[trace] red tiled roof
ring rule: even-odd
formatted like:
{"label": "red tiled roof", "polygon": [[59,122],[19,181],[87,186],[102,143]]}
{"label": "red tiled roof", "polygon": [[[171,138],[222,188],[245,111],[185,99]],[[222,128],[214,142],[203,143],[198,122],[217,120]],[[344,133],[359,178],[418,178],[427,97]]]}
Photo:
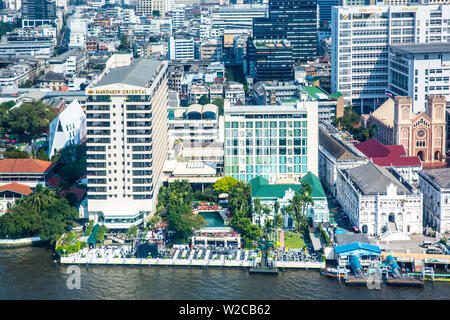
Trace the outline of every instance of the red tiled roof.
{"label": "red tiled roof", "polygon": [[53,162],[34,159],[5,159],[0,161],[0,173],[46,173],[51,169],[54,164]]}
{"label": "red tiled roof", "polygon": [[390,166],[398,167],[407,166],[420,166],[421,164],[420,158],[416,156],[410,157],[406,155],[406,151],[403,145],[390,145],[386,146],[381,143],[375,139],[372,138],[368,140],[355,145],[355,147],[368,157],[374,164],[385,167]]}
{"label": "red tiled roof", "polygon": [[87,192],[87,190],[72,186],[69,190],[63,190],[60,194],[61,197],[65,197],[68,193],[72,192],[73,193],[77,196],[77,202],[80,203],[83,199],[85,196]]}
{"label": "red tiled roof", "polygon": [[391,151],[384,145],[372,137],[371,139],[365,141],[355,145],[355,147],[363,153],[369,158],[376,158],[385,157],[389,156],[389,155]]}
{"label": "red tiled roof", "polygon": [[54,174],[46,181],[47,186],[48,186],[54,189],[57,189],[60,185],[62,179],[58,176]]}
{"label": "red tiled roof", "polygon": [[386,167],[391,166],[397,167],[408,166],[420,166],[421,164],[419,157],[415,156],[411,157],[395,157],[377,158],[373,158],[371,159],[373,163],[377,165]]}
{"label": "red tiled roof", "polygon": [[32,193],[32,192],[31,188],[27,185],[16,183],[11,183],[9,184],[8,184],[0,186],[0,192],[6,191],[10,191],[24,195],[28,195]]}

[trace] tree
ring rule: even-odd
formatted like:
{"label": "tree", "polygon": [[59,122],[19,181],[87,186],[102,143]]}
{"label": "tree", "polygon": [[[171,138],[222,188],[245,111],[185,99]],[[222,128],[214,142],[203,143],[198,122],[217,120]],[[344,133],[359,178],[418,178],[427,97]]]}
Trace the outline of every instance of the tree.
{"label": "tree", "polygon": [[48,133],[49,124],[56,116],[57,112],[55,108],[44,104],[41,101],[25,102],[19,107],[9,110],[9,112],[4,115],[1,123],[3,127],[3,132],[9,134],[17,134],[21,141],[30,142],[34,139],[41,137],[42,133]]}
{"label": "tree", "polygon": [[276,200],[274,204],[274,213],[276,216],[279,212],[280,208],[280,204],[278,200]]}
{"label": "tree", "polygon": [[78,180],[87,173],[87,164],[86,145],[69,145],[58,151],[52,159],[54,162],[56,159],[56,163],[55,172],[62,178],[61,187],[63,189],[67,189],[71,187]]}
{"label": "tree", "polygon": [[263,211],[263,207],[259,198],[255,198],[253,201],[253,214],[256,219],[257,217],[258,225],[261,225],[261,216]]}
{"label": "tree", "polygon": [[10,146],[3,152],[3,156],[8,159],[25,159],[29,158],[29,156],[28,152],[20,150],[12,146]]}
{"label": "tree", "polygon": [[105,239],[106,238],[104,238],[107,232],[109,231],[106,226],[102,225],[97,230],[96,235],[95,233],[96,242],[99,243],[103,243]]}
{"label": "tree", "polygon": [[206,105],[206,104],[210,103],[210,100],[207,95],[203,95],[203,97],[202,95],[198,101],[198,104],[202,105]]}
{"label": "tree", "polygon": [[213,101],[212,100],[212,104],[216,105],[218,108],[219,117],[220,115],[221,117],[224,113],[224,99],[222,98],[218,98]]}
{"label": "tree", "polygon": [[307,211],[309,207],[314,205],[314,202],[311,196],[312,191],[312,187],[306,182],[302,182],[302,187],[301,192],[295,192],[293,199],[290,201],[291,211],[292,216],[295,222],[296,230],[299,233],[305,229],[306,217]]}
{"label": "tree", "polygon": [[232,177],[226,176],[224,177],[219,179],[214,183],[213,187],[214,189],[218,194],[223,193],[230,193],[230,190],[239,183],[239,181]]}
{"label": "tree", "polygon": [[136,226],[131,226],[127,231],[127,235],[131,236],[136,237],[138,232],[138,227]]}
{"label": "tree", "polygon": [[40,212],[43,207],[51,203],[56,200],[56,195],[55,191],[51,190],[51,189],[40,184],[38,184],[33,192],[27,197],[22,201],[27,201],[36,212]]}

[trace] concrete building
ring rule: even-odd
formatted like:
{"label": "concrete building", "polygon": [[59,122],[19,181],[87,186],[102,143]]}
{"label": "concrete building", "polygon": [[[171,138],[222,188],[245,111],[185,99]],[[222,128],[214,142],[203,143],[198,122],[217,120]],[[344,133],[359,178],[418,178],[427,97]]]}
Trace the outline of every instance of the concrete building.
{"label": "concrete building", "polygon": [[18,183],[9,183],[11,184],[0,185],[0,216],[8,211],[9,208],[14,205],[17,200],[32,193],[32,189],[29,186]]}
{"label": "concrete building", "polygon": [[194,59],[194,39],[186,36],[177,36],[179,35],[170,37],[169,42],[169,60],[190,60]]}
{"label": "concrete building", "polygon": [[450,233],[450,168],[442,168],[440,169],[426,169],[419,173],[419,185],[420,189],[423,194],[423,216],[425,225],[430,226],[440,233]]}
{"label": "concrete building", "polygon": [[404,178],[410,184],[417,186],[419,178],[418,174],[422,169],[422,165],[418,156],[407,156],[406,151],[403,145],[384,145],[372,137],[371,139],[365,141],[357,144],[355,146],[358,150],[365,154],[367,158],[375,164],[381,167],[388,167],[392,168]]}
{"label": "concrete building", "polygon": [[239,180],[248,182],[257,176],[261,176],[271,183],[296,183],[309,171],[316,175],[318,174],[318,130],[317,101],[305,101],[277,106],[231,106],[229,101],[225,100],[224,112],[225,116],[225,175],[234,177]]}
{"label": "concrete building", "polygon": [[167,156],[168,145],[167,136],[167,62],[148,59],[140,59],[132,60],[131,55],[114,55],[108,60],[103,76],[86,88],[87,101],[86,106],[87,121],[88,187],[88,204],[89,216],[103,221],[109,229],[126,229],[132,225],[137,225],[143,222],[155,208],[156,199],[161,183],[162,168]]}
{"label": "concrete building", "polygon": [[346,103],[350,103],[354,106],[370,108],[374,110],[386,100],[385,91],[388,87],[389,79],[389,45],[394,45],[447,43],[450,36],[448,25],[450,17],[450,6],[446,5],[384,6],[378,5],[374,6],[348,6],[332,8],[332,53],[331,60],[332,64],[331,81],[332,93],[339,91],[343,94]]}
{"label": "concrete building", "polygon": [[394,170],[380,167],[370,162],[360,166],[348,169],[338,169],[336,185],[336,198],[349,218],[352,224],[358,228],[362,233],[377,236],[383,240],[409,240],[409,234],[416,233],[422,233],[422,194],[415,188],[408,183]]}
{"label": "concrete building", "polygon": [[319,176],[325,189],[335,197],[337,192],[336,189],[337,174],[338,170],[343,170],[359,166],[368,162],[367,157],[352,145],[340,138],[340,132],[331,125],[320,121],[319,128],[319,153],[318,157],[319,167]]}
{"label": "concrete building", "polygon": [[86,115],[78,101],[75,100],[68,106],[51,122],[49,130],[49,147],[47,153],[49,159],[59,150],[70,144],[78,144],[84,140],[87,132],[86,123]]}
{"label": "concrete building", "polygon": [[[428,95],[441,95],[445,97],[447,101],[450,101],[450,43],[420,43],[422,44],[400,45],[391,45],[389,48],[389,89],[394,95],[403,96],[410,96],[413,100],[412,111],[416,113],[425,112],[427,105],[427,101]],[[439,31],[433,34],[440,34],[442,28],[438,27]]]}

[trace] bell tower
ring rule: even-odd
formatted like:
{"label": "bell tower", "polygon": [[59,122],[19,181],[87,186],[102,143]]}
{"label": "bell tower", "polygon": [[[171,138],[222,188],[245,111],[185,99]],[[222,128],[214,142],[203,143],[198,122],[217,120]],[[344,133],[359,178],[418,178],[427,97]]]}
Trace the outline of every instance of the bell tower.
{"label": "bell tower", "polygon": [[440,162],[444,161],[443,156],[446,152],[445,148],[446,144],[446,100],[444,96],[440,95],[428,95],[427,114],[430,118],[432,122],[431,125],[429,147],[430,160],[433,162]]}
{"label": "bell tower", "polygon": [[412,128],[411,124],[412,102],[412,98],[405,96],[396,96],[394,99],[394,144],[399,145],[403,145],[405,149],[407,154],[411,156],[410,152],[412,149],[411,145],[412,141],[411,140]]}

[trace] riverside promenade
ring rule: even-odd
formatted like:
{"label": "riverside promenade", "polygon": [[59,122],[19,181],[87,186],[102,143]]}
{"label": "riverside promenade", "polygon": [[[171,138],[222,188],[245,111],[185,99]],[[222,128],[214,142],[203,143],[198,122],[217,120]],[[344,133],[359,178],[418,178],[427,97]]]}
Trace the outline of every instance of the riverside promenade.
{"label": "riverside promenade", "polygon": [[[186,259],[174,259],[152,258],[148,259],[142,258],[91,258],[69,257],[60,257],[60,263],[64,265],[70,264],[71,265],[77,264],[82,265],[126,265],[135,266],[139,265],[146,266],[169,266],[192,267],[223,267],[246,268],[252,267],[254,263],[253,261],[232,260],[208,260]],[[276,261],[276,267],[283,269],[318,269],[325,268],[325,262],[313,262],[307,261],[303,262],[283,261]]]}

